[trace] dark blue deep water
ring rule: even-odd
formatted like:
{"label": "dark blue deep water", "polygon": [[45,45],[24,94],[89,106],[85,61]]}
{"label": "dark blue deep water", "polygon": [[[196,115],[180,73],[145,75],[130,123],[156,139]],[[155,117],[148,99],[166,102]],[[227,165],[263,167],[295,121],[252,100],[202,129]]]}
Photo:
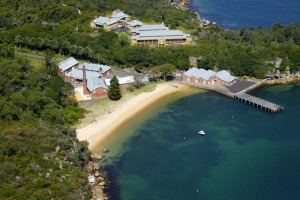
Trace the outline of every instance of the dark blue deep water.
{"label": "dark blue deep water", "polygon": [[293,23],[300,23],[300,0],[192,0],[192,2],[190,5],[191,10],[198,12],[202,18],[217,22],[217,24],[225,28],[230,29],[238,29],[242,26],[246,26],[247,28],[260,26],[264,28],[271,28],[274,22],[279,22],[282,24],[287,25]]}
{"label": "dark blue deep water", "polygon": [[[144,123],[124,145],[125,152],[120,154],[119,158],[114,161],[112,169],[114,173],[115,183],[111,188],[115,200],[131,200],[300,200],[300,195],[300,85],[266,87],[258,90],[252,94],[283,106],[285,110],[277,114],[273,114],[211,92],[197,94],[182,98],[164,107],[158,114]],[[199,129],[206,131],[206,136],[198,136]]]}

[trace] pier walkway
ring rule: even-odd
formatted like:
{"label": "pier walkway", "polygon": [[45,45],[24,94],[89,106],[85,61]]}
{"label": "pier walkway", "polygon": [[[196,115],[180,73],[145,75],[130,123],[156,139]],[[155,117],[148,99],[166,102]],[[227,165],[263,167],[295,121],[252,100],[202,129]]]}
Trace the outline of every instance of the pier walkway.
{"label": "pier walkway", "polygon": [[270,112],[275,113],[279,111],[284,109],[285,108],[278,105],[272,103],[268,101],[255,97],[243,92],[241,92],[233,95],[235,100],[236,99],[241,100],[243,102],[248,103],[266,110]]}
{"label": "pier walkway", "polygon": [[190,82],[184,81],[178,81],[178,84],[179,83],[199,88],[214,91],[221,94],[225,95],[231,98],[236,99],[249,104],[273,113],[276,113],[282,110],[284,110],[284,107],[278,105],[262,99],[253,96],[246,93],[247,92],[252,90],[262,85],[264,81],[259,82],[249,81],[238,80],[236,83],[231,86],[225,87],[226,86],[214,85],[205,85],[197,83]]}

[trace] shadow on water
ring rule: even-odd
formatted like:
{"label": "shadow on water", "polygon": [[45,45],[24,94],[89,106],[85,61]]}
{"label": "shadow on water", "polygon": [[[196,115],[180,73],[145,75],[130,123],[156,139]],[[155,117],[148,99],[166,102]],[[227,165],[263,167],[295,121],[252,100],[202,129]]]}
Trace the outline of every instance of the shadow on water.
{"label": "shadow on water", "polygon": [[112,165],[107,165],[103,167],[103,170],[106,174],[106,178],[107,176],[108,181],[105,188],[104,189],[104,193],[108,195],[109,199],[116,200],[121,200],[121,195],[120,197],[121,192],[120,189],[120,185],[119,185],[117,180],[118,180],[120,175],[119,174],[115,167]]}

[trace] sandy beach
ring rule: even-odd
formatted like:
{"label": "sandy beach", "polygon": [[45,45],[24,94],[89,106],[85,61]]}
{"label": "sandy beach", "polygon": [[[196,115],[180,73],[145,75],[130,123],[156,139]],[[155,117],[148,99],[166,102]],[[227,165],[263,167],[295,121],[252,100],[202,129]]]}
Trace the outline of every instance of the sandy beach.
{"label": "sandy beach", "polygon": [[83,127],[77,129],[77,136],[80,141],[84,141],[86,140],[89,144],[89,148],[92,153],[97,157],[97,146],[103,142],[118,128],[127,120],[133,117],[140,112],[141,112],[146,108],[159,100],[172,94],[184,91],[190,87],[175,83],[163,83],[157,85],[153,91],[143,93],[133,96],[128,99],[122,101],[112,110],[106,113],[99,114],[99,116],[94,122],[87,125]]}

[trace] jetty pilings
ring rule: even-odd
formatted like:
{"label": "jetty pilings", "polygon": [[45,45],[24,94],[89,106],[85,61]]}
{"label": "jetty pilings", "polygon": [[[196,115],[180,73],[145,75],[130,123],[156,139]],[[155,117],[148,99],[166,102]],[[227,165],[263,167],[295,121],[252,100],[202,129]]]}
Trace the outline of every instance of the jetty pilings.
{"label": "jetty pilings", "polygon": [[216,92],[245,103],[255,106],[264,110],[272,113],[276,113],[284,109],[285,108],[281,106],[251,95],[248,94],[244,91],[249,91],[254,89],[261,85],[262,82],[257,83],[246,88],[241,91],[236,93],[230,92],[230,91],[227,87],[218,85],[207,85],[196,83],[184,81],[180,81],[177,83],[179,83],[191,86]]}
{"label": "jetty pilings", "polygon": [[284,109],[284,107],[278,105],[270,102],[253,96],[243,92],[235,94],[234,95],[234,99],[236,99],[249,104],[260,108],[273,113],[276,113]]}

